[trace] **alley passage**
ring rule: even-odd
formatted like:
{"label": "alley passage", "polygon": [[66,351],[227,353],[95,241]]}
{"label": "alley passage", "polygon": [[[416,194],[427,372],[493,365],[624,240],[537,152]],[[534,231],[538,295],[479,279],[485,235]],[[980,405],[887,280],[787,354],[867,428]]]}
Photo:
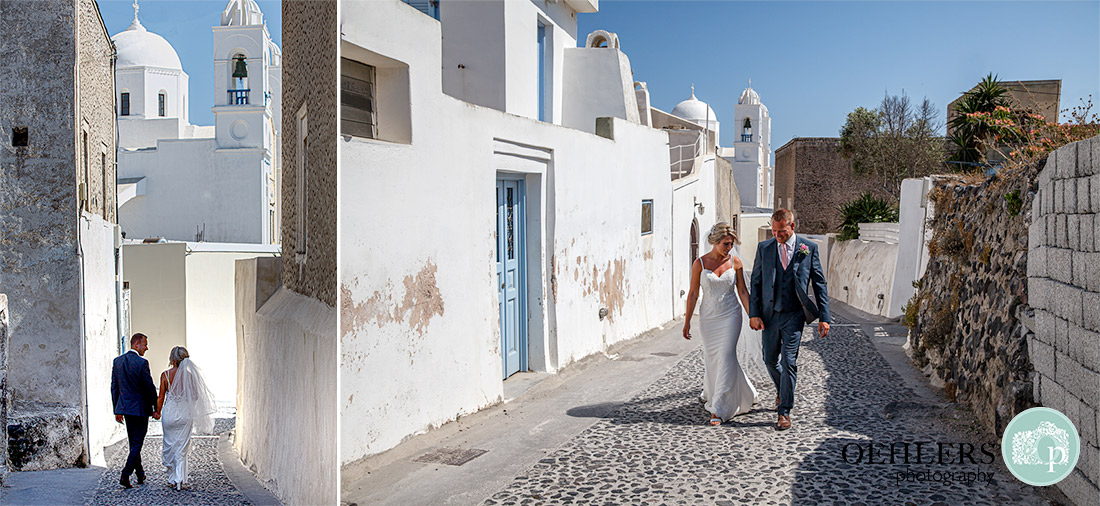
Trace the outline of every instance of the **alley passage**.
{"label": "alley passage", "polygon": [[[483,503],[489,505],[568,504],[825,504],[1048,504],[1034,489],[1019,482],[1001,464],[998,445],[992,448],[998,456],[995,464],[984,464],[989,458],[976,449],[973,455],[978,464],[958,465],[959,443],[997,442],[991,435],[960,429],[954,419],[958,408],[944,403],[920,402],[859,329],[840,320],[828,337],[821,339],[807,326],[798,360],[799,378],[790,431],[776,431],[773,404],[776,391],[769,380],[756,382],[760,403],[750,412],[716,428],[706,425],[707,415],[699,398],[702,366],[701,351],[693,351],[656,382],[537,463]],[[886,444],[925,441],[923,464],[888,464],[878,451]],[[868,464],[866,452],[861,461],[855,444],[876,443],[875,464]],[[944,465],[934,462],[937,442],[952,443]],[[849,446],[848,462],[841,456],[844,446]],[[575,415],[586,410],[583,406],[569,410]]]}
{"label": "alley passage", "polygon": [[[108,468],[103,475],[91,504],[98,506],[145,505],[221,505],[226,506],[251,504],[247,499],[229,480],[218,457],[219,439],[215,437],[192,437],[188,466],[190,486],[180,491],[169,487],[165,469],[161,462],[162,441],[160,436],[159,423],[150,422],[150,434],[145,441],[142,453],[142,462],[148,477],[144,485],[137,485],[135,476],[130,478],[135,488],[123,489],[119,484],[119,477],[128,452],[126,440],[109,447],[107,456]],[[233,428],[234,418],[218,418],[216,422],[214,433],[220,434]]]}

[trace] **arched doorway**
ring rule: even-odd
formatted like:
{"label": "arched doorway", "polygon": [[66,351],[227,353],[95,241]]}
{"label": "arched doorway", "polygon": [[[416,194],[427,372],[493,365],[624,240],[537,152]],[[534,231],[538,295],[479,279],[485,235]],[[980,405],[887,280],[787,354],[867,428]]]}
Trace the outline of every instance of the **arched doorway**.
{"label": "arched doorway", "polygon": [[698,221],[694,217],[690,229],[690,262],[692,266],[695,260],[699,257],[699,240]]}

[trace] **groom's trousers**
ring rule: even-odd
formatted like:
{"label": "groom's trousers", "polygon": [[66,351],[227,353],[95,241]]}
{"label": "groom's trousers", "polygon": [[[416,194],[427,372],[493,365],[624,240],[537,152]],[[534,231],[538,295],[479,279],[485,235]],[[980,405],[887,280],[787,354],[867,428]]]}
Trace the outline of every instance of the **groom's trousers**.
{"label": "groom's trousers", "polygon": [[793,404],[794,391],[797,375],[797,367],[796,362],[805,321],[804,315],[800,310],[796,312],[777,312],[768,320],[762,333],[763,359],[769,374],[779,394],[780,401],[777,414],[789,416]]}
{"label": "groom's trousers", "polygon": [[129,454],[125,465],[122,471],[122,477],[128,477],[136,470],[139,476],[144,476],[144,472],[141,460],[141,450],[147,433],[149,420],[149,416],[140,416],[124,415],[129,444]]}

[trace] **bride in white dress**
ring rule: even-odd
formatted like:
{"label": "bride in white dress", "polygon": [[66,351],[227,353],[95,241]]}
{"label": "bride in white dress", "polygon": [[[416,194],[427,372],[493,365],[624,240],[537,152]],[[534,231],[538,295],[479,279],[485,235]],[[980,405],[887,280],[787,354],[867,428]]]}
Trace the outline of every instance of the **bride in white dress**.
{"label": "bride in white dress", "polygon": [[216,410],[212,394],[206,385],[198,368],[190,359],[187,350],[180,346],[173,348],[170,354],[170,369],[162,373],[160,391],[157,407],[160,413],[163,432],[162,462],[166,468],[170,485],[180,490],[187,481],[187,460],[192,432],[203,434],[212,433],[214,424],[213,416]]}
{"label": "bride in white dress", "polygon": [[730,253],[734,250],[735,232],[727,223],[716,223],[707,238],[713,249],[693,263],[690,290],[688,295],[683,335],[684,339],[691,339],[691,319],[701,291],[702,297],[699,315],[705,369],[702,398],[709,413],[711,425],[719,425],[736,415],[749,412],[756,398],[757,392],[738,359],[738,342],[741,335],[744,307],[748,306],[748,293],[741,259]]}

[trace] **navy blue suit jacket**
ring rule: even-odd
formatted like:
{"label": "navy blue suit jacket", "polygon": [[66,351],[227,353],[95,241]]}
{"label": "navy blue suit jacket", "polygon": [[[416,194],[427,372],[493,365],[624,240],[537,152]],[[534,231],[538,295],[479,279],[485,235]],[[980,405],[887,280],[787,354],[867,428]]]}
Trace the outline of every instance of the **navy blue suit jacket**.
{"label": "navy blue suit jacket", "polygon": [[152,379],[148,361],[134,352],[128,352],[114,359],[111,383],[111,390],[114,414],[137,416],[153,416],[157,400],[157,391]]}
{"label": "navy blue suit jacket", "polygon": [[[795,240],[795,250],[791,260],[790,268],[794,270],[796,291],[807,323],[817,319],[827,323],[831,322],[826,282],[820,263],[817,244],[806,239],[796,233]],[[776,298],[776,265],[779,261],[777,240],[773,238],[758,244],[753,270],[751,274],[749,316],[770,320],[773,315]],[[802,253],[804,245],[806,253]]]}

